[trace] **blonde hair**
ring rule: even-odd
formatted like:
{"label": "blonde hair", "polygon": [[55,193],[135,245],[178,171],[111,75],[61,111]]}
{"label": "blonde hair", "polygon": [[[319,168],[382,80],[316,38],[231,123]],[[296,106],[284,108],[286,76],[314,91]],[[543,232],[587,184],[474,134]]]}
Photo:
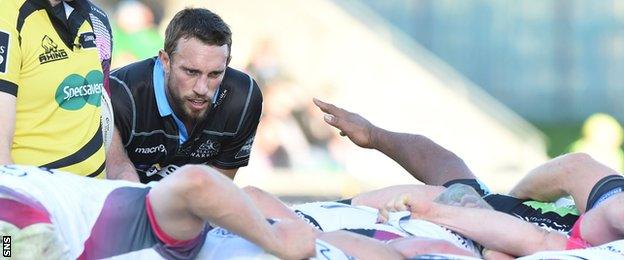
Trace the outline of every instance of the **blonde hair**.
{"label": "blonde hair", "polygon": [[0,236],[11,236],[11,259],[70,259],[68,248],[55,231],[54,225],[49,223],[41,223],[33,224],[21,229],[11,223],[0,220]]}

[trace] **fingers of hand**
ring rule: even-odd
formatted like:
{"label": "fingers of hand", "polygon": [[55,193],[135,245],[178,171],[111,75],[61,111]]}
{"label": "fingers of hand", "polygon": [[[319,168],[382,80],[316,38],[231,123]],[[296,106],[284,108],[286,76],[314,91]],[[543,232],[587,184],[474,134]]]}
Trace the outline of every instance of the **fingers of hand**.
{"label": "fingers of hand", "polygon": [[409,205],[410,201],[409,197],[406,193],[396,197],[388,202],[385,207],[385,210],[388,211],[392,212],[397,211],[409,211],[410,209]]}
{"label": "fingers of hand", "polygon": [[314,98],[313,101],[313,103],[323,111],[323,112],[333,114],[332,112],[335,110],[335,106],[332,105],[319,100],[319,99]]}
{"label": "fingers of hand", "polygon": [[393,202],[395,203],[394,207],[396,210],[397,211],[409,211],[409,196],[406,194],[404,194],[400,196]]}
{"label": "fingers of hand", "polygon": [[335,116],[334,116],[330,114],[325,114],[324,117],[324,121],[325,121],[330,124],[335,123],[336,119]]}
{"label": "fingers of hand", "polygon": [[389,217],[389,213],[386,209],[382,209],[378,214],[377,223],[385,223],[387,222]]}

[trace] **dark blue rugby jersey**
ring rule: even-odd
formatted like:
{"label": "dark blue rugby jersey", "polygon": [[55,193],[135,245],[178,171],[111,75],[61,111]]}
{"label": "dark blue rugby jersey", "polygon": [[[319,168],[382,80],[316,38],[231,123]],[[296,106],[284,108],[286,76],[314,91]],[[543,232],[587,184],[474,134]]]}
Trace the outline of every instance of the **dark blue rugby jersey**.
{"label": "dark blue rugby jersey", "polygon": [[214,96],[215,102],[203,121],[197,123],[185,142],[180,142],[180,132],[172,114],[162,116],[158,106],[156,91],[163,91],[164,83],[157,81],[158,86],[154,84],[155,75],[154,70],[158,58],[149,58],[123,67],[111,73],[110,85],[115,124],[120,133],[122,142],[129,157],[135,166],[142,183],[161,179],[178,166],[189,164],[207,164],[224,169],[232,169],[247,166],[252,145],[262,109],[262,94],[257,84],[249,75],[228,67],[218,91]]}

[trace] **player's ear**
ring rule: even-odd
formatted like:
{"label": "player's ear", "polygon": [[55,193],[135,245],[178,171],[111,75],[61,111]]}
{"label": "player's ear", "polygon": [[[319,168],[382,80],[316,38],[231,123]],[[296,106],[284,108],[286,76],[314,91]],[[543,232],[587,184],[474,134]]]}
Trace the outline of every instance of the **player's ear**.
{"label": "player's ear", "polygon": [[170,58],[169,54],[162,49],[160,50],[159,51],[159,58],[163,65],[163,68],[167,74],[170,70]]}
{"label": "player's ear", "polygon": [[232,57],[231,52],[231,44],[227,45],[227,53],[226,66],[229,66],[229,64],[231,60]]}

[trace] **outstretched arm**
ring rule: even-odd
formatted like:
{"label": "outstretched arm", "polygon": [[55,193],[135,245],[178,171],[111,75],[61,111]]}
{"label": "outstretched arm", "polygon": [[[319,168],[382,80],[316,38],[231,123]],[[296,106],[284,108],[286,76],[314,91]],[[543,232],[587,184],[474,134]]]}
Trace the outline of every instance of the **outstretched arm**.
{"label": "outstretched arm", "polygon": [[375,149],[383,153],[398,163],[415,178],[429,185],[442,185],[450,180],[463,179],[472,179],[476,178],[461,158],[437,144],[425,136],[412,134],[393,132],[377,127],[361,116],[315,98],[312,102],[328,115],[323,119],[329,124],[337,128],[342,136],[347,136],[352,142],[361,147]]}
{"label": "outstretched arm", "polygon": [[295,213],[278,198],[271,194],[259,188],[252,186],[247,186],[242,189],[250,198],[253,203],[262,213],[266,218],[279,219],[284,219],[299,220]]}
{"label": "outstretched arm", "polygon": [[352,198],[351,205],[362,205],[382,210],[386,208],[387,202],[403,194],[409,194],[414,197],[418,197],[424,200],[429,200],[433,201],[439,194],[443,192],[445,188],[441,186],[419,185],[396,185],[361,193]]}
{"label": "outstretched arm", "polygon": [[547,231],[527,222],[497,211],[486,209],[449,206],[406,195],[398,197],[396,201],[388,203],[392,208],[396,208],[398,204],[401,204],[412,212],[412,218],[423,219],[441,225],[472,239],[487,248],[516,256],[522,256],[545,250],[563,250],[566,246],[567,237],[561,233]]}

